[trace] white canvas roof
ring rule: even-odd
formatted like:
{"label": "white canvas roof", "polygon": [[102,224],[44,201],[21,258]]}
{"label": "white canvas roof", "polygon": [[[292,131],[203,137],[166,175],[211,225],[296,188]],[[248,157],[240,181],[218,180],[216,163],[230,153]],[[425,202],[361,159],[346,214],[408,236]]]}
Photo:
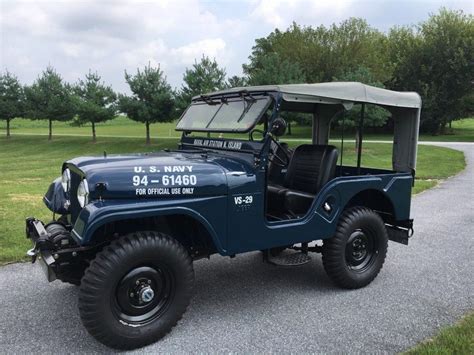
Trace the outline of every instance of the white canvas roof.
{"label": "white canvas roof", "polygon": [[[403,92],[393,91],[363,84],[358,82],[328,82],[327,83],[274,85],[239,87],[219,91],[206,94],[210,96],[236,92],[247,90],[248,92],[269,91],[281,92],[285,101],[295,101],[313,103],[344,103],[353,102],[368,103],[386,106],[421,109],[421,97],[415,92]],[[199,96],[194,97],[199,99]]]}

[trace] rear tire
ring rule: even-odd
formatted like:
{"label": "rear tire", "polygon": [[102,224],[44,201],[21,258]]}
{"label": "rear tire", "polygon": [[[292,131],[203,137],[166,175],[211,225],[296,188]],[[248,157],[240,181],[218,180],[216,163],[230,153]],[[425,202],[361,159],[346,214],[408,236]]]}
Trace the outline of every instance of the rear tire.
{"label": "rear tire", "polygon": [[96,256],[86,271],[81,283],[79,294],[79,309],[82,322],[90,334],[103,344],[116,349],[132,349],[144,346],[154,342],[165,336],[181,318],[189,304],[193,292],[194,276],[192,259],[186,249],[174,239],[162,233],[150,232],[140,232],[127,235],[113,242]]}
{"label": "rear tire", "polygon": [[350,289],[360,288],[365,286],[375,279],[382,267],[386,256],[388,241],[388,237],[385,225],[380,216],[372,210],[364,207],[355,207],[344,211],[339,220],[335,235],[331,238],[324,241],[322,252],[322,261],[327,274],[334,283],[340,287]]}

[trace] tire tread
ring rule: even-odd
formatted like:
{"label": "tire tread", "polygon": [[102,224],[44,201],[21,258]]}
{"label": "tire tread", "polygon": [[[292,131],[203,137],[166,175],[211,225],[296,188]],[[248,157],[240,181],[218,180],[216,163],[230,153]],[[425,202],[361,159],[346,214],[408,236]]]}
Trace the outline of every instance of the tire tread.
{"label": "tire tread", "polygon": [[[336,229],[335,235],[331,238],[324,241],[322,252],[322,260],[325,271],[333,282],[340,287],[348,289],[354,289],[366,286],[373,281],[382,269],[386,254],[388,237],[384,223],[380,216],[375,212],[369,208],[357,206],[344,211],[340,217],[338,225]],[[354,279],[348,271],[344,259],[347,236],[351,233],[351,227],[359,220],[370,217],[380,230],[379,241],[381,245],[379,253],[378,267],[372,271],[372,273],[362,281]]]}
{"label": "tire tread", "polygon": [[[192,259],[186,249],[176,240],[166,234],[155,232],[135,232],[115,240],[100,252],[90,264],[83,277],[79,293],[79,308],[81,319],[85,327],[92,336],[102,343],[110,347],[118,349],[132,349],[150,344],[165,336],[181,319],[187,308],[193,292],[194,274],[192,263]],[[119,337],[100,326],[101,322],[101,314],[100,309],[102,300],[99,294],[102,285],[105,281],[109,273],[114,271],[114,266],[119,264],[120,260],[134,251],[143,248],[161,248],[174,252],[176,257],[185,265],[186,274],[181,276],[186,280],[184,294],[174,300],[177,305],[173,321],[166,327],[146,336],[142,339],[137,339],[133,337]]]}

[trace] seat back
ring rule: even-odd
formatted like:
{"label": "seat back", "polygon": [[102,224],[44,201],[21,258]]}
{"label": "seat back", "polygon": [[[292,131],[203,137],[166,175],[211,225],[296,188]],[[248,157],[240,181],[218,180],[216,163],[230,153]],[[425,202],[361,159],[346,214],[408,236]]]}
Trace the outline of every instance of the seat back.
{"label": "seat back", "polygon": [[301,145],[296,148],[290,161],[285,179],[284,186],[290,189],[306,192],[311,194],[315,194],[330,180],[334,178],[338,154],[336,147],[328,145],[313,145],[308,144]]}

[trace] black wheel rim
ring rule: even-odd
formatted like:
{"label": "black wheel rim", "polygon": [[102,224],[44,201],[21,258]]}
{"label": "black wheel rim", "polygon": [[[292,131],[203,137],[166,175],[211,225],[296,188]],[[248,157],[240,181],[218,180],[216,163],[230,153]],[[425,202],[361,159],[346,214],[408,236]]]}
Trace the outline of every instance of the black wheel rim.
{"label": "black wheel rim", "polygon": [[367,230],[357,229],[349,236],[346,244],[345,257],[347,266],[352,270],[359,272],[363,272],[369,268],[373,263],[377,255],[377,245],[376,238],[372,232]]}
{"label": "black wheel rim", "polygon": [[174,297],[175,285],[175,281],[173,275],[166,267],[150,266],[141,266],[131,269],[118,283],[115,292],[113,304],[114,312],[117,318],[124,323],[137,326],[144,325],[158,318],[164,313]]}

